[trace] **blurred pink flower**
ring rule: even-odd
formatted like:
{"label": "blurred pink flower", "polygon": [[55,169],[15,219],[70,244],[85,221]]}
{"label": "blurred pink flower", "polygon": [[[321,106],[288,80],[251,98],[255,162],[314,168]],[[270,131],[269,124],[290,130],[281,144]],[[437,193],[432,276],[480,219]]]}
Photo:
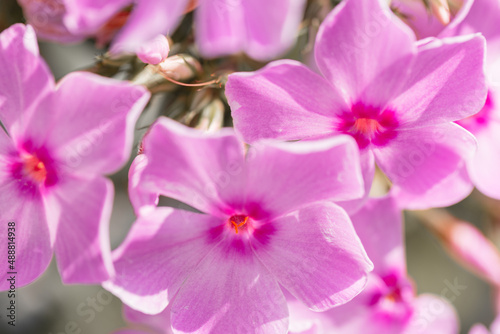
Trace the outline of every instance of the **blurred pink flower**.
{"label": "blurred pink flower", "polygon": [[487,42],[487,53],[485,70],[489,88],[487,100],[480,112],[468,118],[456,122],[468,130],[477,138],[478,144],[477,155],[467,164],[467,169],[473,182],[478,189],[488,196],[500,199],[500,175],[498,167],[500,163],[500,31],[499,27],[500,17],[500,0],[475,0],[466,17],[459,23],[443,32],[445,36],[462,35],[472,33],[482,33]]}
{"label": "blurred pink flower", "polygon": [[[288,290],[311,309],[321,311],[349,301],[364,288],[367,274],[372,268],[346,213],[332,201],[361,197],[363,189],[356,144],[348,135],[315,142],[294,143],[256,144],[245,153],[245,148],[230,128],[211,135],[183,126],[168,118],[160,118],[143,140],[144,151],[132,168],[130,177],[131,199],[139,216],[125,241],[113,254],[116,276],[103,285],[130,307],[147,314],[157,314],[171,304],[171,323],[176,332],[249,333],[286,333],[288,326],[288,310],[280,285]],[[170,197],[200,210],[203,214],[165,207],[153,207],[159,195]]]}
{"label": "blurred pink flower", "polygon": [[[274,58],[282,54],[294,44],[304,12],[305,0],[200,0],[195,12],[195,27],[196,41],[202,55],[211,58],[244,52],[254,59],[265,60]],[[87,37],[96,35],[114,15],[127,6],[135,5],[126,23],[113,41],[111,49],[112,53],[130,52],[135,53],[140,47],[160,34],[172,34],[190,4],[190,0],[77,0],[20,0],[29,22],[33,24],[44,38],[61,42],[69,42],[81,40]]]}
{"label": "blurred pink flower", "polygon": [[315,313],[308,310],[298,303],[290,300],[290,333],[299,334],[327,334],[331,333],[346,334],[360,333],[385,334],[426,334],[430,333],[441,334],[458,334],[458,319],[451,305],[442,298],[428,294],[415,296],[415,290],[411,281],[407,276],[406,271],[401,215],[393,198],[387,197],[379,199],[371,199],[352,219],[355,228],[366,250],[374,265],[374,270],[369,275],[367,288],[350,302],[346,304],[322,313]]}
{"label": "blurred pink flower", "polygon": [[149,64],[156,65],[160,63],[167,58],[170,50],[168,39],[163,35],[158,35],[157,37],[141,46],[138,51],[137,55],[142,62]]}
{"label": "blurred pink flower", "polygon": [[478,324],[474,326],[470,329],[469,334],[500,334],[500,316],[497,316],[497,317],[490,327],[490,331],[483,325],[482,324]]}
{"label": "blurred pink flower", "polygon": [[484,39],[477,35],[439,40],[431,38],[423,43],[416,43],[412,32],[392,14],[383,0],[345,0],[332,11],[320,27],[315,46],[316,62],[323,76],[318,75],[302,64],[291,60],[276,61],[256,72],[231,74],[226,87],[226,94],[232,110],[235,128],[249,144],[261,138],[289,140],[323,138],[347,133],[355,138],[361,150],[361,160],[366,188],[370,188],[376,163],[392,182],[392,190],[403,207],[415,209],[450,205],[464,198],[471,192],[472,186],[462,169],[465,160],[473,155],[476,145],[474,136],[452,122],[474,114],[484,104],[486,89],[483,71]]}
{"label": "blurred pink flower", "polygon": [[425,1],[419,0],[391,0],[391,7],[400,13],[403,20],[414,32],[419,39],[446,35],[446,31],[455,27],[461,22],[468,13],[475,0],[437,0],[427,1],[430,7],[430,11],[426,6]]}
{"label": "blurred pink flower", "polygon": [[[113,198],[113,187],[111,181],[101,175],[117,171],[128,160],[133,137],[133,129],[136,119],[147,102],[149,95],[144,88],[90,74],[76,72],[64,77],[57,86],[46,64],[39,55],[35,33],[31,27],[17,24],[0,33],[0,120],[6,131],[0,128],[0,217],[2,222],[16,222],[16,248],[17,286],[26,285],[41,275],[48,265],[55,249],[58,266],[64,283],[94,283],[106,280],[113,271],[109,246],[108,227]],[[7,249],[6,226],[1,232],[0,247]],[[6,271],[2,271],[0,289],[7,289]]]}

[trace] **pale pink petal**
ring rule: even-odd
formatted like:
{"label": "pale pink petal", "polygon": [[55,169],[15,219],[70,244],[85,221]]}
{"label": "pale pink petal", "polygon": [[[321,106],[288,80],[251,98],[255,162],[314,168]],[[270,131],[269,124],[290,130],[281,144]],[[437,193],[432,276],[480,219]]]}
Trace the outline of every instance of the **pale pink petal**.
{"label": "pale pink petal", "polygon": [[375,172],[375,162],[373,153],[369,150],[361,150],[360,153],[360,160],[361,170],[363,178],[364,190],[364,194],[361,198],[352,200],[344,201],[338,201],[335,203],[340,206],[350,215],[355,213],[364,205],[367,200],[369,196],[373,181]]}
{"label": "pale pink petal", "polygon": [[155,1],[147,0],[138,0],[126,24],[112,43],[111,52],[115,54],[124,52],[135,53],[142,44],[152,39],[159,34],[164,34],[169,35],[173,33],[175,28],[188,4],[188,0],[159,0]]}
{"label": "pale pink petal", "polygon": [[458,317],[453,307],[446,299],[430,294],[423,294],[417,297],[414,302],[415,312],[408,326],[404,332],[404,334],[456,334],[459,330],[459,324]]}
{"label": "pale pink petal", "polygon": [[468,333],[469,334],[491,334],[490,332],[484,325],[480,324],[477,324],[473,326]]}
{"label": "pale pink petal", "polygon": [[[50,232],[48,226],[41,196],[38,191],[25,191],[19,184],[18,180],[13,179],[3,163],[4,156],[0,156],[0,218],[2,222],[2,228],[0,246],[4,253],[1,257],[5,265],[0,274],[0,291],[9,290],[11,285],[7,280],[11,276],[10,272],[15,272],[15,287],[18,288],[29,284],[41,275],[49,265],[53,252]],[[8,261],[9,241],[15,242],[15,260],[11,269]],[[9,230],[15,234],[12,240],[8,239],[8,223],[15,222],[15,230]]]}
{"label": "pale pink petal", "polygon": [[58,265],[63,283],[99,283],[109,278],[113,273],[109,240],[109,223],[113,202],[113,186],[110,180],[100,177],[93,179],[81,179],[67,176],[59,180],[57,186],[52,187],[47,194],[46,209],[50,213],[49,218],[58,221],[58,225],[55,250]]}
{"label": "pale pink petal", "polygon": [[461,1],[461,7],[458,12],[455,13],[454,11],[448,12],[452,21],[446,25],[438,19],[438,17],[431,11],[427,9],[425,3],[419,0],[392,0],[390,5],[398,10],[401,14],[405,16],[404,20],[414,31],[418,39],[422,39],[428,37],[435,37],[439,35],[440,37],[449,36],[446,32],[454,27],[461,22],[468,13],[471,5],[475,0],[467,0]]}
{"label": "pale pink petal", "polygon": [[138,58],[143,62],[149,64],[156,65],[166,59],[169,53],[170,48],[168,40],[164,35],[158,35],[158,36],[147,42],[140,47],[137,53]]}
{"label": "pale pink petal", "polygon": [[137,311],[130,307],[124,305],[123,313],[126,320],[128,322],[135,324],[146,326],[149,328],[156,329],[159,333],[166,334],[172,334],[170,318],[171,312],[171,303],[161,313],[154,315],[144,314],[144,313]]}
{"label": "pale pink petal", "polygon": [[127,305],[146,314],[156,314],[162,311],[172,299],[177,291],[186,279],[194,270],[198,264],[217,243],[219,239],[215,236],[211,238],[210,230],[223,222],[213,217],[170,208],[159,208],[140,218],[136,221],[123,244],[113,252],[114,266],[117,275],[109,281],[105,282],[103,286],[117,296]]}
{"label": "pale pink petal", "polygon": [[130,84],[84,72],[74,72],[63,78],[59,85],[51,103],[40,107],[30,125],[31,133],[43,132],[47,139],[47,145],[54,148],[54,154],[58,160],[70,170],[85,173],[95,173],[106,174],[115,172],[129,159],[133,138],[133,131],[136,120],[149,99],[149,93],[141,86],[135,86]]}
{"label": "pale pink petal", "polygon": [[108,0],[104,1],[100,0],[64,0],[65,11],[63,19],[65,25],[69,31],[76,35],[89,35],[93,34],[115,15],[120,10],[133,3],[133,0]]}
{"label": "pale pink petal", "polygon": [[[468,132],[456,124],[449,123],[424,128],[401,130],[388,146],[374,148],[375,159],[378,165],[393,183],[393,187],[407,194],[406,202],[416,207],[433,207],[433,203],[426,197],[429,192],[433,192],[447,196],[451,195],[446,190],[438,191],[432,188],[447,186],[446,178],[459,170],[474,153],[476,146],[475,138]],[[435,197],[434,200],[444,200]]]}
{"label": "pale pink petal", "polygon": [[406,262],[404,249],[402,225],[402,212],[398,207],[395,199],[390,196],[380,198],[372,198],[355,214],[351,216],[352,222],[357,233],[366,251],[368,256],[374,265],[374,272],[380,275],[386,273],[388,270],[396,268],[402,273],[406,273]]}
{"label": "pale pink petal", "polygon": [[185,282],[179,291],[172,305],[172,326],[175,333],[250,333],[263,334],[267,333],[286,334],[288,327],[288,312],[285,299],[281,290],[275,279],[252,253],[249,245],[243,250],[223,240],[219,245],[208,254]]}
{"label": "pale pink petal", "polygon": [[440,40],[436,39],[431,40],[419,46],[418,53],[413,63],[409,76],[400,89],[399,94],[390,103],[391,109],[395,110],[399,123],[404,127],[419,127],[444,123],[461,119],[476,113],[483,107],[486,97],[487,90],[483,68],[485,40],[482,36],[474,35]]}
{"label": "pale pink petal", "polygon": [[294,140],[308,138],[316,138],[331,134],[335,126],[333,118],[335,114],[348,109],[347,105],[344,101],[327,81],[319,75],[313,72],[304,65],[298,62],[290,60],[280,60],[272,63],[258,71],[247,73],[243,72],[230,75],[227,83],[225,92],[232,110],[232,114],[236,131],[240,132],[247,143],[251,143],[262,138],[273,138],[285,140]]}
{"label": "pale pink petal", "polygon": [[467,0],[463,7],[469,6],[470,8],[463,19],[455,23],[456,20],[445,29],[440,35],[440,37],[447,36],[454,36],[463,35],[480,32],[486,38],[488,46],[487,49],[487,59],[488,63],[492,63],[498,55],[500,51],[500,31],[498,28],[498,22],[500,22],[500,2],[497,0]]}
{"label": "pale pink petal", "polygon": [[402,208],[410,210],[424,210],[433,207],[447,207],[455,204],[466,198],[474,189],[474,185],[470,178],[465,165],[464,165],[443,179],[433,187],[426,191],[424,195],[415,198],[414,194],[407,192],[405,188],[396,187],[391,190],[392,196],[397,199],[398,205]]}
{"label": "pale pink petal", "polygon": [[415,51],[413,44],[415,38],[411,30],[400,21],[390,10],[386,0],[348,0],[340,3],[327,17],[320,27],[316,41],[315,50],[315,56],[318,67],[326,78],[337,87],[342,90],[346,98],[350,98],[352,103],[356,103],[361,100],[376,107],[383,107],[398,88],[407,70]]}
{"label": "pale pink petal", "polygon": [[246,42],[245,38],[247,33],[245,27],[245,20],[242,6],[240,1],[236,0],[212,0],[210,1],[201,1],[199,6],[196,10],[195,17],[195,30],[196,42],[201,53],[204,57],[209,58],[217,57],[236,53],[242,50]]}
{"label": "pale pink petal", "polygon": [[81,41],[87,37],[85,34],[78,32],[70,32],[64,22],[64,18],[67,12],[67,8],[68,0],[53,0],[49,1],[31,0],[18,0],[18,3],[22,6],[24,15],[27,21],[27,23],[34,27],[38,38],[61,43],[72,43]]}
{"label": "pale pink petal", "polygon": [[130,167],[129,172],[129,187],[128,185],[129,197],[131,202],[138,217],[142,212],[144,213],[149,210],[153,209],[157,206],[159,198],[159,194],[154,192],[150,192],[144,189],[143,188],[141,182],[143,172],[146,168],[148,161],[148,157],[144,154],[139,154],[133,161]]}
{"label": "pale pink petal", "polygon": [[304,304],[297,300],[291,300],[287,298],[288,307],[290,315],[289,333],[298,334],[325,334],[329,333],[326,331],[328,322],[328,316],[329,312],[314,312],[308,309]]}
{"label": "pale pink petal", "polygon": [[252,243],[253,248],[259,258],[273,275],[277,277],[279,283],[310,308],[316,311],[322,311],[347,302],[357,295],[366,286],[367,274],[373,267],[364,250],[345,211],[331,203],[321,202],[290,214],[272,222],[273,233],[269,242],[263,242],[257,238]]}
{"label": "pale pink petal", "polygon": [[468,268],[474,273],[496,286],[500,286],[500,252],[496,246],[488,239],[475,227],[471,224],[466,222],[458,222],[445,229],[444,241],[446,246],[452,255],[458,262],[462,263],[464,267]]}
{"label": "pale pink petal", "polygon": [[241,1],[243,7],[247,41],[244,50],[249,56],[255,59],[264,61],[279,56],[292,46],[299,32],[299,25],[304,14],[305,0],[255,0],[251,1]]}
{"label": "pale pink petal", "polygon": [[[251,148],[247,154],[246,207],[252,217],[259,219],[266,217],[277,217],[319,200],[343,201],[361,198],[364,193],[357,143],[349,136],[337,136],[333,138],[314,141],[304,141],[292,143],[258,143]],[[256,205],[253,211],[252,205]]]}
{"label": "pale pink petal", "polygon": [[[215,215],[225,215],[231,211],[231,204],[243,206],[244,198],[244,147],[231,130],[226,129],[215,134],[204,134],[198,130],[188,128],[172,120],[163,117],[159,119],[146,135],[143,141],[144,154],[147,158],[146,166],[137,170],[141,174],[136,181],[136,175],[131,175],[132,182],[138,182],[137,192],[131,195],[136,210],[140,210],[141,205],[149,202],[159,194],[176,199],[201,211]],[[141,200],[141,196],[147,196],[147,199]]]}
{"label": "pale pink petal", "polygon": [[54,80],[47,66],[40,56],[36,37],[32,27],[19,24],[15,24],[0,34],[0,121],[10,133],[11,135],[16,137],[23,132],[24,127],[32,115],[40,101],[53,90],[54,84]]}
{"label": "pale pink petal", "polygon": [[478,149],[476,154],[472,160],[468,163],[467,168],[470,176],[476,188],[486,195],[495,198],[500,199],[500,173],[498,167],[500,164],[500,120],[491,119],[483,129],[474,133],[478,142]]}

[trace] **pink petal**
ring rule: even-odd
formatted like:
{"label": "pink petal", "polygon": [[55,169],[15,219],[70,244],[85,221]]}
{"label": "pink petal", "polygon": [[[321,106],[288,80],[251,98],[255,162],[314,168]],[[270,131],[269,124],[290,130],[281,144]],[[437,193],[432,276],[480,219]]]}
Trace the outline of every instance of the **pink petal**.
{"label": "pink petal", "polygon": [[[406,193],[406,202],[416,207],[434,206],[426,196],[431,192],[445,196],[453,195],[446,191],[446,189],[437,191],[439,188],[447,185],[446,179],[463,166],[465,161],[473,155],[476,145],[474,137],[468,132],[455,124],[450,123],[436,126],[414,129],[402,130],[386,147],[377,147],[373,149],[377,164],[393,183],[394,188]],[[434,200],[447,200],[434,197]]]}
{"label": "pink petal", "polygon": [[247,167],[246,204],[247,210],[254,202],[258,207],[255,213],[249,212],[256,219],[267,217],[277,217],[319,200],[344,201],[362,197],[364,192],[357,145],[351,136],[337,136],[333,138],[315,141],[306,141],[291,143],[258,143],[252,147],[247,156]]}
{"label": "pink petal", "polygon": [[171,309],[170,305],[165,308],[161,313],[154,315],[145,314],[135,310],[125,305],[123,312],[126,321],[135,324],[144,325],[149,328],[156,329],[159,333],[166,334],[172,334],[170,318]]}
{"label": "pink petal", "polygon": [[64,15],[64,21],[65,25],[69,31],[76,35],[91,35],[104,25],[117,13],[122,9],[132,4],[133,0],[109,0],[105,1],[99,0],[64,0],[66,11]]}
{"label": "pink petal", "polygon": [[470,329],[469,334],[490,334],[490,332],[484,325],[480,324],[476,324]]}
{"label": "pink petal", "polygon": [[467,168],[470,176],[475,186],[483,193],[488,196],[495,198],[500,199],[500,179],[498,176],[498,167],[500,164],[500,122],[495,119],[491,119],[483,129],[474,133],[478,142],[478,149],[476,154],[472,160],[468,163]]}
{"label": "pink petal", "polygon": [[332,203],[323,202],[308,207],[273,221],[274,233],[271,240],[265,244],[256,239],[252,243],[253,248],[259,258],[277,279],[279,283],[310,308],[316,311],[322,311],[347,302],[357,295],[366,286],[367,274],[373,267],[364,250],[345,211]]}
{"label": "pink petal", "polygon": [[207,58],[212,58],[236,53],[242,50],[245,44],[246,33],[244,11],[242,6],[239,1],[221,0],[219,1],[202,1],[196,10],[195,27],[196,41],[201,54]]}
{"label": "pink petal", "polygon": [[58,182],[57,187],[53,187],[47,195],[46,211],[51,213],[50,218],[58,221],[58,226],[55,250],[59,270],[64,283],[99,283],[107,279],[114,273],[111,258],[111,251],[109,243],[109,223],[113,202],[113,186],[110,180],[100,177],[93,179],[81,179],[67,176]]}
{"label": "pink petal", "polygon": [[135,53],[141,45],[152,39],[159,34],[169,35],[173,33],[175,28],[188,4],[188,0],[159,0],[155,1],[147,0],[138,0],[126,24],[112,43],[111,52],[115,54],[124,52]]}
{"label": "pink petal", "polygon": [[286,334],[288,327],[288,312],[285,299],[275,279],[257,259],[248,248],[245,254],[235,250],[232,244],[223,241],[206,256],[200,263],[196,270],[184,283],[173,303],[171,316],[174,333],[251,333],[262,334],[267,333]]}
{"label": "pink petal", "polygon": [[[31,134],[42,130],[47,139],[48,146],[54,147],[56,157],[69,169],[85,173],[93,173],[106,174],[115,172],[129,159],[133,138],[133,131],[136,120],[149,99],[149,93],[141,86],[137,86],[88,73],[78,72],[73,72],[62,79],[55,94],[52,104],[40,109],[30,127]],[[42,124],[47,124],[45,128]]]}
{"label": "pink petal", "polygon": [[170,48],[168,40],[164,35],[158,35],[158,36],[142,45],[139,49],[137,53],[138,58],[143,62],[148,64],[157,65],[168,57],[168,55]]}
{"label": "pink petal", "polygon": [[[4,162],[5,157],[0,155],[0,218],[2,222],[2,228],[0,246],[5,255],[1,255],[5,265],[0,274],[0,291],[9,290],[11,285],[7,280],[12,275],[8,272],[16,272],[15,287],[19,288],[30,283],[40,276],[47,268],[52,257],[52,248],[51,233],[48,226],[41,196],[39,192],[23,193],[18,184],[18,180],[12,179],[5,167]],[[9,241],[15,241],[15,257],[14,268],[9,268],[8,257]],[[13,240],[9,240],[8,227],[9,222],[15,222],[15,230],[9,230],[14,233]],[[0,128],[0,142],[4,141],[6,136]]]}
{"label": "pink petal", "polygon": [[340,3],[327,17],[320,27],[316,40],[315,55],[317,65],[327,80],[344,91],[346,99],[350,98],[353,104],[362,100],[366,103],[378,107],[383,107],[400,85],[401,79],[407,72],[409,63],[415,51],[413,44],[415,39],[413,33],[392,13],[385,0],[348,0]]}
{"label": "pink petal", "polygon": [[213,217],[170,208],[159,208],[137,219],[125,241],[113,254],[116,276],[102,285],[121,299],[127,305],[146,314],[156,314],[161,312],[172,299],[179,288],[209,251],[216,245],[219,240],[210,238],[209,230],[221,224],[221,220]]}
{"label": "pink petal", "polygon": [[70,32],[64,22],[64,18],[67,13],[68,0],[57,1],[23,0],[18,0],[18,3],[22,6],[24,15],[27,21],[35,30],[38,38],[61,43],[73,43],[85,39],[85,34],[78,32]]}
{"label": "pink petal", "polygon": [[364,194],[362,198],[352,200],[344,201],[339,201],[335,203],[340,206],[350,215],[355,213],[364,205],[367,200],[369,196],[373,181],[375,172],[375,162],[373,153],[369,150],[361,150],[360,153],[360,158],[361,170],[363,178],[364,190]]}
{"label": "pink petal", "polygon": [[484,52],[485,42],[483,37],[475,35],[440,40],[436,39],[430,40],[425,44],[419,46],[418,53],[413,63],[409,76],[400,89],[399,94],[391,102],[391,108],[396,111],[400,124],[405,127],[419,127],[444,123],[461,119],[476,113],[483,107],[486,97],[487,90],[483,70]]}
{"label": "pink petal", "polygon": [[354,227],[368,255],[375,267],[374,272],[380,275],[392,269],[397,268],[402,273],[406,273],[406,262],[404,249],[402,225],[402,212],[398,207],[394,198],[387,196],[383,198],[373,198],[368,201],[363,208],[351,217]]}
{"label": "pink petal", "polygon": [[[247,40],[244,49],[249,56],[255,59],[264,61],[278,56],[282,54],[293,45],[298,34],[299,30],[299,25],[304,14],[305,0],[255,0],[253,1],[242,1],[244,16],[246,27],[246,36]],[[261,9],[266,8],[266,10]]]}
{"label": "pink petal", "polygon": [[455,24],[455,22],[447,27],[440,35],[441,37],[446,36],[457,36],[480,32],[486,38],[488,46],[487,49],[487,59],[488,63],[492,63],[500,52],[500,34],[498,28],[498,22],[500,22],[500,3],[496,0],[468,0],[462,7],[471,7],[460,21]]}
{"label": "pink petal", "polygon": [[397,199],[398,205],[402,208],[410,210],[424,210],[433,207],[447,207],[455,204],[466,198],[474,189],[474,185],[471,181],[465,165],[464,165],[448,175],[435,186],[426,191],[424,195],[416,197],[412,193],[408,193],[405,188],[395,187],[391,190],[392,196]]}
{"label": "pink petal", "polygon": [[307,138],[315,138],[331,134],[334,130],[334,122],[332,118],[336,112],[348,109],[347,105],[325,79],[313,72],[304,65],[293,60],[283,60],[271,63],[259,71],[248,73],[237,73],[230,75],[226,87],[226,95],[231,106],[235,129],[242,135],[246,142],[252,143],[260,138],[273,138],[285,140],[293,140]]}
{"label": "pink petal", "polygon": [[[205,135],[200,131],[182,126],[177,122],[163,117],[158,120],[145,137],[143,143],[144,153],[147,157],[147,165],[143,168],[138,169],[141,175],[136,182],[136,174],[130,176],[139,186],[135,188],[141,193],[131,194],[131,199],[137,204],[133,206],[137,209],[144,203],[149,202],[159,194],[176,199],[206,213],[220,215],[229,210],[228,203],[237,202],[242,205],[244,198],[244,148],[231,130],[226,129],[215,134]],[[141,196],[149,196],[142,203]]]}
{"label": "pink petal", "polygon": [[138,216],[143,212],[144,213],[149,210],[153,209],[157,206],[159,198],[158,194],[154,192],[149,192],[142,187],[141,178],[142,180],[142,174],[146,168],[148,161],[148,157],[144,154],[139,154],[133,161],[130,167],[129,172],[129,185],[128,189],[129,193],[129,197],[134,209]]}
{"label": "pink petal", "polygon": [[40,101],[53,90],[54,84],[54,80],[47,66],[40,56],[36,37],[32,27],[19,24],[15,24],[0,34],[0,121],[5,127],[10,132],[11,136],[17,136],[23,131],[24,127],[31,117]]}
{"label": "pink petal", "polygon": [[429,333],[450,334],[456,334],[459,330],[459,324],[458,317],[453,307],[446,299],[430,294],[423,294],[417,297],[414,302],[415,312],[410,323],[404,333],[405,334],[425,334]]}

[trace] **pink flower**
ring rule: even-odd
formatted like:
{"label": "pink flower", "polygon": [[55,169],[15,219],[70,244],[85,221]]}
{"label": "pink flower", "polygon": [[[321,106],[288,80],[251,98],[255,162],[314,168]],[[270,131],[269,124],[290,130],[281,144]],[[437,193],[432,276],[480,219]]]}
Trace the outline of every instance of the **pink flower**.
{"label": "pink flower", "polygon": [[[0,219],[6,225],[2,228],[0,246],[7,250],[7,222],[15,223],[17,286],[26,285],[41,275],[50,262],[54,249],[61,275],[64,283],[91,283],[106,280],[113,271],[109,249],[108,226],[113,200],[113,187],[111,181],[101,175],[117,171],[128,159],[132,142],[134,124],[140,112],[147,102],[149,95],[145,89],[87,73],[74,73],[67,76],[56,86],[47,66],[39,56],[35,33],[31,27],[17,24],[4,31],[0,36],[0,120],[7,132],[0,128]],[[7,289],[6,270],[1,273],[0,289]]]}
{"label": "pink flower", "polygon": [[488,97],[481,111],[470,117],[456,122],[473,133],[479,143],[477,153],[467,166],[467,170],[475,186],[482,192],[488,196],[500,199],[500,180],[497,166],[500,162],[500,53],[500,31],[498,25],[500,21],[500,2],[496,0],[475,0],[466,17],[457,25],[445,31],[446,35],[460,35],[477,32],[482,33],[487,40],[486,75],[488,79]]}
{"label": "pink flower", "polygon": [[392,198],[387,197],[380,199],[371,199],[352,219],[355,228],[366,250],[374,265],[374,270],[369,276],[367,288],[349,303],[320,314],[309,311],[296,302],[289,302],[290,308],[290,333],[299,334],[325,334],[329,333],[348,334],[356,333],[387,334],[415,334],[419,333],[454,334],[458,333],[458,319],[451,305],[442,298],[428,294],[424,294],[417,297],[411,280],[407,277],[402,232],[401,212]]}
{"label": "pink flower", "polygon": [[[249,333],[286,333],[288,326],[288,310],[280,285],[288,290],[311,309],[321,311],[349,301],[362,290],[366,283],[366,275],[372,268],[346,213],[332,201],[352,199],[363,195],[357,147],[352,139],[346,136],[315,142],[270,144],[257,143],[245,153],[245,148],[230,128],[210,135],[182,126],[168,118],[160,118],[143,140],[144,154],[135,161],[130,174],[131,199],[139,216],[125,241],[113,254],[116,276],[103,285],[131,307],[146,314],[157,314],[171,304],[171,321],[174,332]],[[199,210],[204,214],[166,207],[153,207],[159,195],[168,196]]]}
{"label": "pink flower", "polygon": [[[89,0],[19,0],[19,4],[22,6],[24,14],[29,24],[35,28],[38,37],[48,40],[64,43],[78,42],[90,37],[102,34],[101,29],[105,28],[106,24],[122,9],[127,6],[132,4],[132,0],[97,1]],[[104,40],[100,42],[109,42],[109,40]]]}
{"label": "pink flower", "polygon": [[[250,1],[234,0],[200,0],[199,5],[195,12],[196,41],[202,55],[211,58],[244,52],[256,60],[266,60],[274,58],[282,54],[292,46],[297,36],[299,25],[304,13],[305,0],[254,0]],[[112,43],[111,51],[115,53],[128,52],[135,53],[140,47],[160,34],[172,34],[189,5],[190,0],[107,0],[103,6],[103,0],[21,0],[29,22],[35,25],[45,38],[62,42],[76,41],[95,34],[121,9],[134,3],[134,8],[126,23]]]}
{"label": "pink flower", "polygon": [[444,40],[429,39],[421,43],[415,43],[413,33],[396,18],[382,0],[346,0],[336,7],[321,25],[315,45],[316,62],[323,76],[316,74],[302,64],[291,60],[276,61],[256,72],[231,74],[225,88],[231,109],[236,129],[249,144],[261,138],[288,140],[320,138],[348,134],[355,138],[361,150],[361,160],[366,188],[370,188],[376,163],[392,182],[392,191],[404,207],[413,209],[450,205],[467,196],[473,187],[462,171],[464,161],[474,153],[476,142],[471,134],[452,122],[474,114],[483,106],[486,93],[483,71],[484,39],[476,35]]}

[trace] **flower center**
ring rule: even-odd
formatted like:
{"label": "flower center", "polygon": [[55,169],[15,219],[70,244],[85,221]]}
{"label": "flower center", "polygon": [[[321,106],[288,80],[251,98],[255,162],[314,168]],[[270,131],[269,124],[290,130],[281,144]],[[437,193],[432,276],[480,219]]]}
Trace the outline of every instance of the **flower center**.
{"label": "flower center", "polygon": [[233,227],[236,234],[237,234],[246,227],[248,222],[249,222],[249,216],[243,215],[234,215],[229,218],[229,223],[231,226],[232,229]]}
{"label": "flower center", "polygon": [[23,161],[23,169],[24,173],[34,181],[38,183],[41,183],[45,181],[47,176],[47,170],[44,162],[34,155],[28,154],[22,157]]}
{"label": "flower center", "polygon": [[394,112],[390,109],[382,110],[374,107],[366,106],[360,103],[357,103],[351,107],[350,112],[345,112],[340,116],[341,120],[336,126],[336,130],[352,136],[355,138],[361,150],[371,144],[378,146],[382,146],[392,139],[396,137],[397,133],[395,131],[398,125]]}

